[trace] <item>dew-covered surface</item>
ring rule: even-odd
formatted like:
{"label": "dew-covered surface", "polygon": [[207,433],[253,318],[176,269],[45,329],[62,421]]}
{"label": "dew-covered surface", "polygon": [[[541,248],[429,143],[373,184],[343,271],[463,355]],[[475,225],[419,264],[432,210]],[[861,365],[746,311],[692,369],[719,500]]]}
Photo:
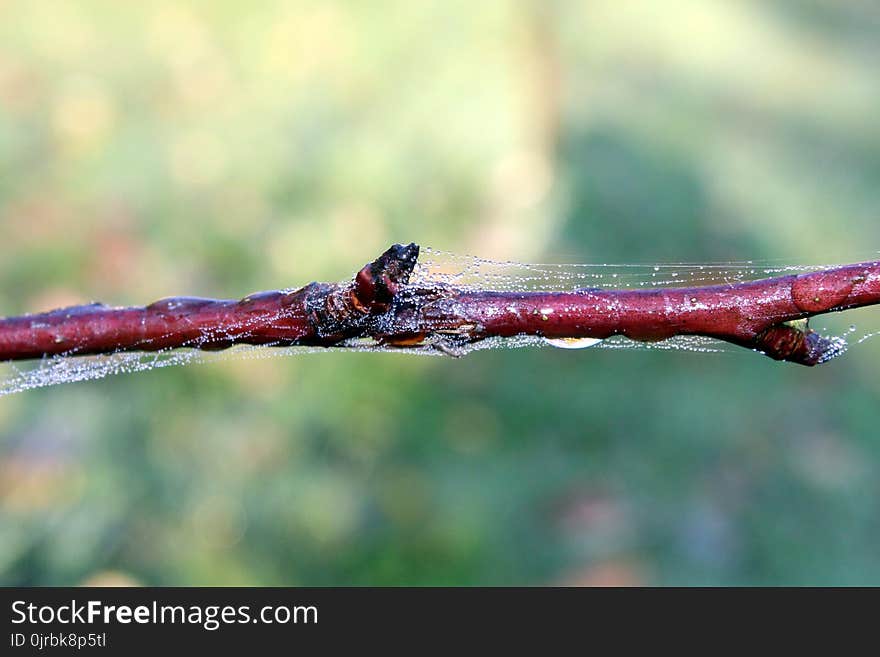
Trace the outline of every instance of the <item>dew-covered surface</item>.
{"label": "dew-covered surface", "polygon": [[[447,286],[462,290],[515,292],[570,291],[586,288],[605,289],[641,289],[722,285],[812,271],[833,265],[782,264],[755,261],[701,264],[668,263],[658,264],[528,264],[496,261],[423,247],[419,261],[409,281],[412,286],[429,288]],[[77,356],[75,352],[25,363],[8,363],[1,365],[0,396],[48,386],[100,379],[110,375],[139,373],[159,368],[232,360],[275,358],[322,352],[329,348],[307,347],[238,345],[221,351],[200,351],[197,340],[193,348],[148,352],[123,352],[93,356]],[[523,335],[504,338],[496,337],[465,344],[448,345],[443,336],[427,336],[421,344],[405,347],[380,344],[369,338],[350,340],[331,347],[336,350],[461,357],[475,351],[548,346],[563,349],[631,349],[681,351],[708,354],[736,352],[742,350],[720,340],[701,336],[678,336],[655,342],[636,341],[617,334],[603,340],[589,338],[548,338]],[[851,343],[859,344],[880,333],[877,329],[859,334],[854,324],[830,334],[834,344],[822,362],[826,362],[845,353]],[[201,338],[207,344],[230,336],[230,326],[221,331],[209,331]]]}
{"label": "dew-covered surface", "polygon": [[[430,285],[437,282],[462,289],[511,292],[562,291],[590,288],[606,290],[616,289],[686,288],[713,285],[728,285],[776,277],[800,274],[836,266],[833,261],[813,264],[785,263],[778,260],[754,260],[697,264],[689,263],[583,264],[561,263],[525,264],[511,261],[501,262],[428,248],[424,248],[412,279],[415,284]],[[564,349],[578,349],[589,348],[677,350],[705,353],[737,352],[742,350],[721,340],[700,336],[679,336],[651,343],[627,339],[623,336],[614,336],[600,341],[576,341],[535,339],[523,344],[520,339],[513,346],[531,346],[545,344]],[[859,344],[880,333],[872,329],[866,330],[849,323],[845,325],[832,314],[814,318],[812,327],[831,339],[834,345],[822,362],[826,362],[844,354],[851,344]],[[878,252],[870,252],[851,257],[852,262],[874,260]],[[877,326],[875,320],[867,322],[867,326]],[[841,316],[848,317],[855,311],[848,311]]]}
{"label": "dew-covered surface", "polygon": [[242,359],[259,359],[318,351],[307,347],[283,347],[271,348],[242,345],[219,352],[208,352],[195,349],[178,349],[162,352],[118,352],[113,354],[84,356],[66,355],[45,358],[34,362],[8,362],[2,365],[4,379],[0,383],[0,396],[47,386],[100,379],[110,375],[139,373],[159,368]]}
{"label": "dew-covered surface", "polygon": [[[431,285],[439,282],[461,289],[517,292],[540,291],[567,291],[586,288],[615,289],[647,289],[659,287],[687,287],[730,284],[812,271],[835,265],[831,264],[792,264],[769,261],[753,261],[694,264],[690,263],[584,264],[560,263],[526,264],[510,261],[502,262],[423,247],[411,281],[415,285]],[[874,253],[867,258],[877,257]]]}

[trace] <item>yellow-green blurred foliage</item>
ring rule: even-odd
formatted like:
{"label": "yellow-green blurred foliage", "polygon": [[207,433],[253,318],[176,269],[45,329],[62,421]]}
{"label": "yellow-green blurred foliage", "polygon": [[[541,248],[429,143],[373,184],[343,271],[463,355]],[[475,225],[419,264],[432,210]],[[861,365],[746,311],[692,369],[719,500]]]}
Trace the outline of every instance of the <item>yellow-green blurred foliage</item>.
{"label": "yellow-green blurred foliage", "polygon": [[[135,305],[173,294],[228,296],[348,276],[394,240],[504,259],[609,262],[755,259],[852,260],[869,257],[880,247],[880,6],[855,0],[483,1],[126,2],[5,0],[0,9],[0,313],[11,314],[88,301]],[[460,360],[381,354],[321,354],[168,369],[34,391],[0,399],[0,583],[138,582],[147,584],[880,583],[880,452],[876,339],[829,365],[812,371],[752,355],[543,350],[482,352]]]}

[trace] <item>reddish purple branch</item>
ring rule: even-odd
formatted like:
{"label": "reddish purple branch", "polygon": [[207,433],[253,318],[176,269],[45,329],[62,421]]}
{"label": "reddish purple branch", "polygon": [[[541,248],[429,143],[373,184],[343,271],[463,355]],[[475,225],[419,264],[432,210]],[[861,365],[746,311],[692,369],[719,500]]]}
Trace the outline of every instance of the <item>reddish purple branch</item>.
{"label": "reddish purple branch", "polygon": [[518,293],[462,290],[442,285],[426,286],[409,285],[409,278],[418,256],[418,245],[394,245],[347,284],[312,283],[298,290],[262,292],[238,301],[188,298],[168,298],[140,308],[112,308],[99,304],[72,307],[40,314],[0,319],[0,360],[27,359],[60,354],[94,354],[136,350],[153,351],[183,347],[220,350],[236,344],[344,346],[361,337],[395,347],[429,345],[454,354],[455,348],[494,336],[532,335],[553,338],[606,338],[617,334],[639,341],[656,341],[679,335],[707,336],[761,351],[774,358],[812,366],[831,358],[838,348],[837,343],[792,322],[820,314],[880,303],[880,262],[859,263],[814,272],[735,284],[685,288],[594,290]]}

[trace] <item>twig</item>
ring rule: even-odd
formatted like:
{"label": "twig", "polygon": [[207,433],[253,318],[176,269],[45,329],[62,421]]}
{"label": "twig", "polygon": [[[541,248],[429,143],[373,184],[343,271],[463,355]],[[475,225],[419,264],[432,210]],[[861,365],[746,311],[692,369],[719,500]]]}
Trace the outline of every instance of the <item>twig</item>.
{"label": "twig", "polygon": [[491,337],[526,335],[553,338],[607,338],[619,334],[638,341],[656,341],[680,335],[707,336],[759,351],[775,359],[813,365],[827,361],[840,350],[840,341],[820,336],[802,321],[816,315],[880,303],[880,262],[865,262],[812,272],[727,285],[650,289],[582,289],[566,292],[505,292],[464,290],[445,285],[410,285],[409,279],[418,257],[418,245],[394,245],[345,284],[312,283],[296,290],[262,292],[237,301],[180,297],[164,299],[145,307],[113,308],[98,304],[71,307],[40,314],[0,319],[0,360],[30,359],[59,354],[79,355],[141,350],[154,351],[177,348],[222,349],[236,344],[271,345],[349,346],[353,340],[366,339],[391,347],[429,346],[454,355],[467,345]]}

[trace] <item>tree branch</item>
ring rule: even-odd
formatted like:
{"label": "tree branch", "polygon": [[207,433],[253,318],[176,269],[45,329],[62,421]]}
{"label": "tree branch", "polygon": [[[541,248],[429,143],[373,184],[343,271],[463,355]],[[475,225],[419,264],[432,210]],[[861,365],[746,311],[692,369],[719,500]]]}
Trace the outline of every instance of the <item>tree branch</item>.
{"label": "tree branch", "polygon": [[98,304],[72,307],[34,315],[0,319],[0,360],[28,359],[61,354],[78,355],[140,350],[155,351],[175,348],[222,349],[236,344],[346,346],[354,339],[366,339],[391,347],[431,346],[447,353],[487,338],[528,335],[552,338],[607,338],[619,334],[638,341],[656,341],[680,335],[708,336],[760,351],[773,358],[808,365],[823,363],[838,353],[840,342],[817,334],[801,321],[817,315],[880,303],[880,262],[867,262],[806,273],[727,285],[650,289],[580,289],[568,292],[505,292],[464,290],[440,284],[426,286],[410,285],[409,279],[418,258],[418,245],[394,245],[345,284],[312,283],[300,289],[262,292],[237,301],[180,297],[165,299],[140,308],[113,308]]}

